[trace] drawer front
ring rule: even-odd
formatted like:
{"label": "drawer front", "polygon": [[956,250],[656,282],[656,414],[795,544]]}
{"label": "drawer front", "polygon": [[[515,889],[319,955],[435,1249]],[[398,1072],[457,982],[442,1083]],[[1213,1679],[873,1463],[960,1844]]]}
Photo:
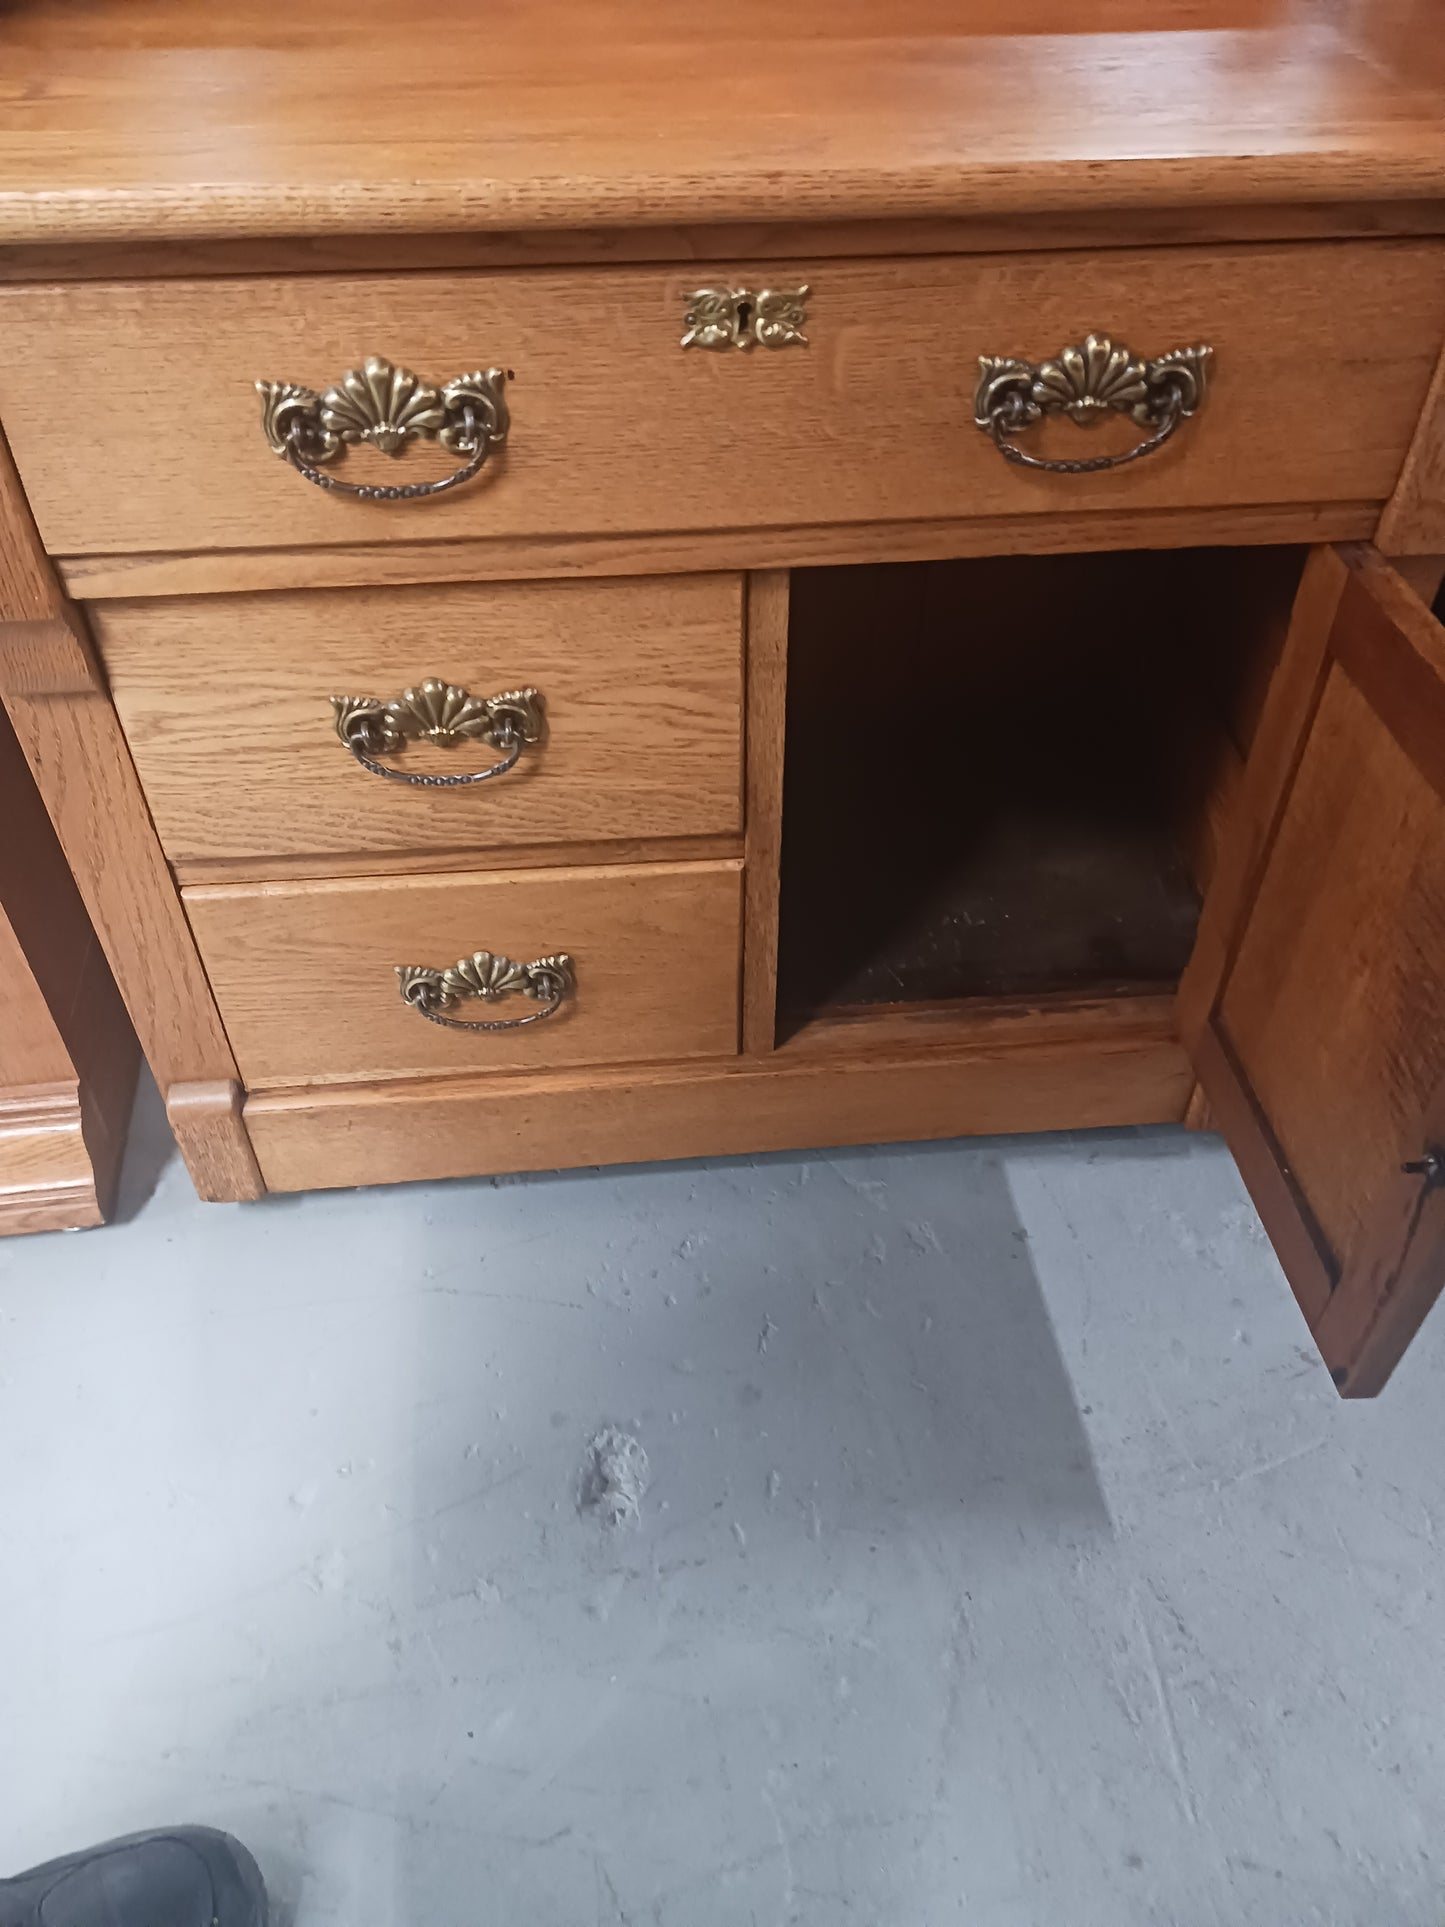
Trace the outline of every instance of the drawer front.
{"label": "drawer front", "polygon": [[[215,859],[505,848],[543,843],[730,833],[740,829],[742,584],[736,576],[227,596],[96,605],[91,613],[113,693],[166,854],[181,868]],[[541,742],[524,744],[511,771],[477,784],[442,787],[389,779],[361,766],[337,735],[331,695],[364,695],[391,702],[432,677],[482,698],[535,686],[545,707]],[[442,748],[421,736],[374,760],[404,776],[469,774],[501,760],[505,746],[465,739]]]}
{"label": "drawer front", "polygon": [[[741,865],[723,862],[191,888],[183,896],[243,1079],[251,1086],[733,1055],[737,1051]],[[576,983],[553,1016],[517,1029],[469,1033],[436,1025],[402,1000],[397,972],[400,965],[444,969],[483,950],[524,963],[564,953],[571,958]],[[525,1017],[543,1006],[523,995],[487,1002],[464,997],[442,1013],[466,1021]]]}
{"label": "drawer front", "polygon": [[[741,263],[705,267],[14,286],[0,291],[0,414],[49,550],[57,554],[755,526],[1103,509],[1385,499],[1393,487],[1445,332],[1445,247],[1432,239],[767,265],[771,287],[809,286],[805,345],[716,350],[680,347],[690,292],[707,285],[758,285],[759,272]],[[258,378],[326,389],[373,354],[438,384],[479,367],[509,369],[510,438],[473,481],[425,501],[367,502],[312,486],[271,450],[262,428]],[[1166,449],[1131,466],[1087,475],[1041,475],[1010,466],[973,423],[980,355],[1052,358],[1093,329],[1150,358],[1199,341],[1215,348],[1212,393]],[[361,482],[408,483],[458,466],[433,441],[390,459],[369,446],[343,454],[327,473]],[[1093,456],[1139,435],[1118,417],[1092,437],[1066,423],[1047,424],[1054,454]]]}

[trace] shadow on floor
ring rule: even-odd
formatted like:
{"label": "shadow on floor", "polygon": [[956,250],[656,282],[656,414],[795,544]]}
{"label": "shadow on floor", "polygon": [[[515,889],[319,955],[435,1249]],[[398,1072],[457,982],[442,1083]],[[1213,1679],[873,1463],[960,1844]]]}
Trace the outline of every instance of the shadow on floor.
{"label": "shadow on floor", "polygon": [[[969,1659],[969,1578],[1014,1572],[1022,1592],[1111,1531],[1085,1433],[998,1157],[958,1158],[878,1151],[582,1173],[433,1188],[411,1228],[398,1280],[406,1313],[390,1358],[415,1418],[409,1516],[392,1543],[390,1596],[400,1598],[395,1773],[375,1801],[410,1815],[382,1833],[335,1812],[307,1849],[356,1887],[359,1854],[387,1900],[376,1918],[439,1919],[459,1890],[486,1893],[489,1919],[635,1920],[704,1927],[780,1917],[782,1816],[790,1809],[871,1816],[926,1811],[953,1747],[951,1696]],[[652,1468],[640,1529],[612,1531],[577,1508],[587,1441],[608,1424],[640,1439]],[[378,1704],[340,1705],[332,1771],[377,1749]],[[334,1217],[335,1234],[372,1267],[381,1197]],[[909,1851],[883,1833],[879,1892],[909,1890]],[[650,1845],[638,1859],[596,1845],[624,1841],[642,1825]],[[319,1872],[314,1864],[299,1895],[306,1920]]]}
{"label": "shadow on floor", "polygon": [[162,1173],[179,1155],[167,1120],[163,1100],[148,1066],[142,1062],[131,1118],[113,1218],[116,1223],[130,1223],[154,1195]]}

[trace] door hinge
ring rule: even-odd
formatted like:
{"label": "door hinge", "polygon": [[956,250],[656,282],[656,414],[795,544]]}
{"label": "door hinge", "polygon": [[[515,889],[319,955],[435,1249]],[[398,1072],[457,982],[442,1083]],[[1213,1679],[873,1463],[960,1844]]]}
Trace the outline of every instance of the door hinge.
{"label": "door hinge", "polygon": [[1431,1146],[1421,1158],[1404,1163],[1400,1168],[1404,1173],[1424,1177],[1426,1190],[1445,1186],[1445,1150]]}

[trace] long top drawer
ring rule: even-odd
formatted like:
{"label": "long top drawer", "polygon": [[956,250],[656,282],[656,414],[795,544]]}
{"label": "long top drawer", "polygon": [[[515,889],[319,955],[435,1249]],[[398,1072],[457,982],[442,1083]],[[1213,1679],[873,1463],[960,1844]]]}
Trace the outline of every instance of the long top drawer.
{"label": "long top drawer", "polygon": [[[1445,246],[1431,239],[855,261],[822,260],[654,269],[437,273],[19,286],[0,289],[0,414],[49,550],[61,554],[386,542],[440,537],[699,529],[1102,509],[1384,499],[1393,487],[1445,332]],[[325,390],[370,356],[384,357],[435,384],[487,367],[508,371],[509,438],[473,481],[430,499],[375,503],[309,485],[266,441],[255,384],[260,379]],[[980,356],[1052,358],[1095,330],[1147,358],[1201,342],[1214,348],[1211,394],[1165,449],[1131,465],[1088,474],[1041,474],[1008,464],[974,423]],[[807,287],[805,342],[712,350],[679,345],[695,291]],[[431,443],[393,459],[365,446],[332,465],[337,477],[395,485],[438,477],[459,463]],[[1092,438],[1065,421],[1048,424],[1053,454],[1089,457],[1139,434],[1116,418]]]}

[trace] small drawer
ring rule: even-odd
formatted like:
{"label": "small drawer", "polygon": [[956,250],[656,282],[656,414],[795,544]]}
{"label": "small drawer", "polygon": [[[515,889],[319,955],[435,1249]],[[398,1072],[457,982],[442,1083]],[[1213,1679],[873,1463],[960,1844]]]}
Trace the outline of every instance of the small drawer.
{"label": "small drawer", "polygon": [[[208,861],[377,853],[500,850],[530,845],[736,833],[741,825],[741,581],[734,575],[237,595],[96,604],[92,616],[114,698],[163,844],[180,875],[204,879]],[[425,780],[471,774],[507,760],[508,738],[497,730],[439,746],[422,734],[414,710],[405,716],[410,736],[361,763],[339,736],[331,696],[367,696],[389,704],[431,678],[482,699],[535,688],[541,731],[516,729],[514,767],[481,782],[452,785]]]}
{"label": "small drawer", "polygon": [[[344,881],[193,887],[183,897],[242,1076],[250,1087],[732,1055],[737,1051],[742,865],[720,862]],[[554,1000],[546,971],[490,1002],[460,990],[450,1001],[430,1001],[437,1023],[403,999],[399,970],[410,966],[440,973],[480,952],[525,965],[560,956],[570,958],[555,1013],[515,1028],[467,1032],[450,1024],[534,1018]]]}
{"label": "small drawer", "polygon": [[[630,268],[11,286],[0,290],[0,414],[48,549],[59,554],[692,530],[1107,509],[1384,500],[1393,488],[1445,334],[1445,245],[1431,238],[851,261],[834,259]],[[983,355],[1038,366],[1094,332],[1148,360],[1203,342],[1214,349],[1208,400],[1156,454],[1103,472],[1042,474],[1007,462],[974,421]],[[256,381],[338,391],[328,433],[369,431],[379,441],[334,449],[314,487],[268,441]],[[495,403],[458,377],[491,370],[510,425],[475,477],[427,499],[359,500],[344,485],[407,487],[468,467],[454,437]],[[1120,452],[1145,432],[1110,409],[1094,436],[1060,417],[1021,439],[1063,461]],[[373,379],[385,402],[350,404],[344,378],[373,357],[414,373],[430,394]],[[763,328],[757,294],[807,288],[802,324]],[[750,290],[740,346],[697,292]],[[394,459],[385,451],[411,419],[423,432]],[[288,444],[273,402],[271,432]]]}

